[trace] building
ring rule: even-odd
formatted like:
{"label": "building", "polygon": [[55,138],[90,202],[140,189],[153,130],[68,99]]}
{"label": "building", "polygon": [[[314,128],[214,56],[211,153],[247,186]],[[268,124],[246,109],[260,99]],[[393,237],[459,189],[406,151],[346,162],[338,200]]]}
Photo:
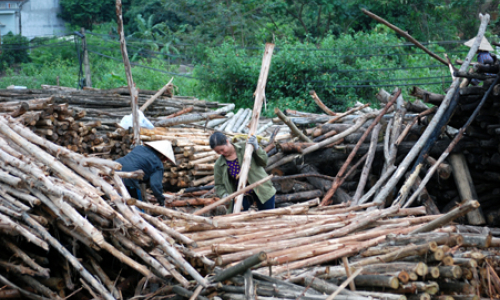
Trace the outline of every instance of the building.
{"label": "building", "polygon": [[57,16],[60,11],[59,0],[0,0],[0,34],[5,35],[10,31],[15,34],[21,34],[31,39],[38,36],[44,36],[59,35],[65,32],[65,26],[64,21]]}

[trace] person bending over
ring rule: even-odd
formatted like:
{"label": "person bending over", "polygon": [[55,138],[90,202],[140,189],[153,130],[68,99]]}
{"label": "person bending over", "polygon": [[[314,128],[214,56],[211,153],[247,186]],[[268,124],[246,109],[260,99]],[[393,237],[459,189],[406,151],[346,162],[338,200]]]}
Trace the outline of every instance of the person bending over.
{"label": "person bending over", "polygon": [[[141,170],[145,173],[142,181],[149,182],[150,187],[156,199],[161,206],[163,206],[165,202],[165,198],[163,195],[163,186],[162,182],[164,170],[163,163],[168,159],[174,159],[173,152],[170,144],[168,141],[147,142],[144,146],[140,145],[135,147],[132,151],[125,156],[116,160],[116,161],[122,165],[122,171],[128,172],[132,171]],[[141,201],[143,200],[140,190],[140,182],[136,179],[124,178],[123,181],[131,197],[132,197]]]}

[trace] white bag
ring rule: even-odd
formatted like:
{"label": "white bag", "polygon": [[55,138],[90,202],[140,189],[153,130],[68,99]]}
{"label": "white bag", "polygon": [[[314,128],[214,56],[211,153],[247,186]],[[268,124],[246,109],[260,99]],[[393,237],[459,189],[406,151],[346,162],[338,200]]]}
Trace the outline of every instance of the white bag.
{"label": "white bag", "polygon": [[[154,125],[144,116],[143,112],[139,110],[138,112],[139,114],[139,123],[140,127],[149,129],[153,129]],[[133,118],[132,114],[123,117],[119,124],[122,128],[127,129],[134,126],[133,125]]]}

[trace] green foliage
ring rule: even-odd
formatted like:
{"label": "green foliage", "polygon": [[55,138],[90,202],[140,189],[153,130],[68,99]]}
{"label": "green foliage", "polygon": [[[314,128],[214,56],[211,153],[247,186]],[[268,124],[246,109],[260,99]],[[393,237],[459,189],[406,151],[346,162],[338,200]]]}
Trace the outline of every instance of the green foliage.
{"label": "green foliage", "polygon": [[126,27],[127,32],[134,33],[139,30],[139,24],[136,17],[139,15],[143,16],[146,20],[153,16],[152,23],[155,24],[163,23],[171,29],[177,28],[178,26],[182,25],[182,22],[175,13],[166,9],[163,0],[131,0],[130,5],[124,8],[124,23]]}
{"label": "green foliage", "polygon": [[[268,108],[268,115],[272,115],[274,107],[294,109],[312,112],[319,112],[319,108],[314,103],[308,93],[313,89],[329,108],[340,111],[353,104],[357,101],[366,102],[372,101],[381,83],[397,86],[409,82],[418,82],[419,78],[438,77],[447,75],[447,68],[430,69],[426,68],[405,70],[407,66],[427,66],[435,63],[426,55],[422,55],[422,51],[401,47],[390,47],[403,43],[393,33],[367,33],[359,32],[352,34],[346,34],[337,38],[332,35],[327,36],[319,46],[308,43],[286,43],[278,42],[272,59],[272,63],[267,82],[266,93]],[[262,49],[254,50],[242,49],[230,43],[226,43],[207,52],[207,64],[197,66],[195,74],[203,80],[199,90],[205,95],[212,95],[219,101],[235,103],[237,107],[252,107],[253,95],[260,72]],[[441,92],[439,86],[423,86],[429,90]],[[445,50],[434,47],[434,50]]]}
{"label": "green foliage", "polygon": [[4,69],[13,65],[13,64],[29,62],[30,58],[28,54],[29,47],[29,43],[27,38],[20,35],[15,35],[11,32],[10,32],[2,37],[3,41],[1,47],[2,52],[0,56],[0,70],[4,70]]}
{"label": "green foliage", "polygon": [[[61,12],[60,17],[64,20],[68,22],[73,26],[83,27],[87,29],[92,29],[94,24],[115,20],[116,18],[115,8],[116,2],[115,0],[60,0]],[[124,8],[128,6],[129,1],[124,0],[122,4]]]}

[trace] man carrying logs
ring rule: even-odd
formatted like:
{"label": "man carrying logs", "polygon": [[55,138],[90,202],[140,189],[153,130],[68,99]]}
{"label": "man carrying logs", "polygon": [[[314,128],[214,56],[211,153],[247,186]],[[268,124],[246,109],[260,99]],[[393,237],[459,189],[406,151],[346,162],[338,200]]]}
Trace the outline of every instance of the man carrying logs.
{"label": "man carrying logs", "polygon": [[[162,182],[164,170],[163,163],[168,159],[175,163],[175,159],[171,145],[169,141],[155,141],[153,142],[146,142],[144,146],[140,145],[135,147],[130,153],[123,157],[115,160],[122,165],[122,171],[128,172],[132,171],[141,170],[144,172],[144,176],[142,180],[145,182],[149,182],[150,187],[156,199],[161,206],[164,206],[165,198],[163,195],[163,187]],[[137,179],[129,178],[124,178],[123,181],[131,197],[142,201],[143,197],[141,194],[139,182]]]}
{"label": "man carrying logs", "polygon": [[[216,132],[211,135],[209,140],[210,146],[220,156],[217,160],[214,166],[214,170],[215,192],[220,198],[224,198],[236,191],[240,171],[240,167],[244,156],[246,142],[244,141],[233,144],[222,132]],[[243,210],[246,211],[252,206],[256,206],[259,210],[275,209],[275,198],[276,190],[270,181],[267,181],[246,193],[243,199]],[[250,168],[248,174],[248,183],[251,184],[260,180],[268,176],[265,170],[267,163],[267,154],[258,144],[256,136],[251,136],[248,141],[254,148]],[[233,203],[232,201],[229,210],[232,213]]]}

